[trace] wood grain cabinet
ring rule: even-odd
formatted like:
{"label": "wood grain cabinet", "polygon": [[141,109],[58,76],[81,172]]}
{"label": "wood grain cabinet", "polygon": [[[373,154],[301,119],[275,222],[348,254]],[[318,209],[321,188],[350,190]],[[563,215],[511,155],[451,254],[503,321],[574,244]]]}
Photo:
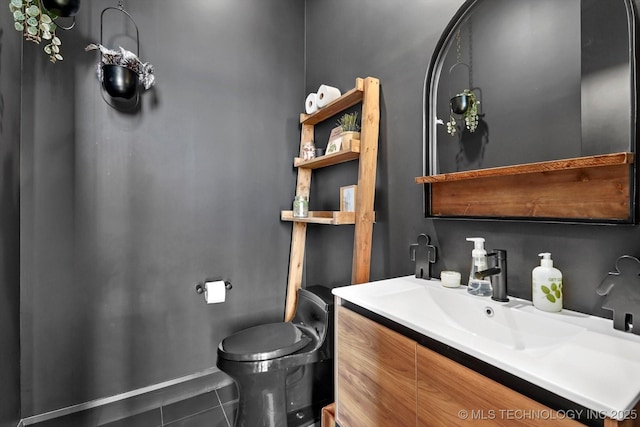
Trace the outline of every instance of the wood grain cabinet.
{"label": "wood grain cabinet", "polygon": [[342,427],[405,426],[415,426],[416,420],[416,342],[408,338],[339,305],[336,314],[337,327],[336,360],[336,422]]}
{"label": "wood grain cabinet", "polygon": [[[474,371],[440,354],[420,345],[415,341],[372,320],[338,304],[336,311],[336,342],[335,346],[336,394],[336,422],[340,427],[435,426],[543,426],[566,427],[583,425],[575,420]],[[607,419],[603,422],[605,427],[639,427],[640,423],[638,419],[622,421]],[[636,407],[636,414],[640,417],[640,402]]]}
{"label": "wood grain cabinet", "polygon": [[417,345],[417,405],[418,417],[417,426],[472,426],[476,425],[507,426],[530,426],[551,425],[560,427],[567,426],[581,426],[582,424],[496,382],[427,348]]}

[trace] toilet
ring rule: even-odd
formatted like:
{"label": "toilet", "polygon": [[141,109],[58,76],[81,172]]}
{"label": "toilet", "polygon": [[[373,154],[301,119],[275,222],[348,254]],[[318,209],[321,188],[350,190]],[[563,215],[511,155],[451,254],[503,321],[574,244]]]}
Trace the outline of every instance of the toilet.
{"label": "toilet", "polygon": [[239,401],[235,427],[299,427],[312,425],[320,419],[322,407],[333,401],[333,297],[330,289],[322,286],[313,286],[298,290],[297,310],[292,321],[266,324],[245,329],[223,339],[218,346],[217,366],[234,380],[238,387]]}

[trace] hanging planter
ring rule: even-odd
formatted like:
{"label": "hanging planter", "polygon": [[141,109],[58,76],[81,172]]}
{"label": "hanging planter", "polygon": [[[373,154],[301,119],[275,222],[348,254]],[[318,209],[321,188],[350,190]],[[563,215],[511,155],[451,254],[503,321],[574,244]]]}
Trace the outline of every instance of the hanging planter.
{"label": "hanging planter", "polygon": [[454,115],[458,115],[464,117],[465,127],[469,132],[475,132],[479,122],[479,106],[480,102],[478,101],[475,93],[469,89],[465,89],[462,93],[458,94],[450,99],[450,109],[451,113],[449,122],[447,122],[447,132],[453,137],[457,131],[457,123]]}
{"label": "hanging planter", "polygon": [[58,17],[72,17],[76,15],[79,9],[80,5],[80,0],[41,0],[43,8],[49,13],[54,15]]}
{"label": "hanging planter", "polygon": [[[129,13],[125,11],[121,0],[117,8],[109,7],[103,10],[101,16],[101,29],[100,44],[91,44],[86,47],[85,51],[99,50],[101,55],[96,67],[97,76],[105,92],[112,98],[123,100],[131,100],[135,98],[135,106],[139,101],[140,93],[139,89],[140,83],[147,91],[155,82],[154,70],[151,64],[142,62],[136,54],[121,47],[117,50],[110,49],[102,45],[103,35],[103,26],[104,14],[109,10],[120,11],[128,17],[135,27],[137,52],[139,52],[139,33],[137,25]],[[105,100],[108,104],[113,106],[106,98]]]}
{"label": "hanging planter", "polygon": [[474,97],[473,93],[468,93],[464,92],[457,95],[450,99],[450,108],[452,112],[459,115],[463,115],[469,110],[470,106],[474,104]]}
{"label": "hanging planter", "polygon": [[[474,132],[477,128],[479,120],[479,108],[480,102],[475,92],[471,89],[465,89],[454,96],[450,96],[449,104],[450,114],[450,119],[447,123],[447,132],[453,137],[458,131],[456,116],[461,116],[464,120],[464,127],[470,132]],[[469,87],[471,83],[470,69],[468,65],[462,62],[458,62],[450,68],[449,73],[450,81],[453,70],[459,66],[466,67],[469,75]]]}
{"label": "hanging planter", "polygon": [[[75,27],[75,18],[80,6],[80,0],[39,0],[41,3],[41,7],[44,12],[51,16],[54,21],[55,19],[57,27],[65,30],[69,30]],[[72,17],[71,25],[64,27],[66,26],[61,25],[57,19],[61,17],[66,18]]]}
{"label": "hanging planter", "polygon": [[107,93],[112,97],[116,98],[131,99],[136,94],[138,82],[138,77],[135,72],[123,65],[103,65],[102,69],[103,77],[103,86]]}
{"label": "hanging planter", "polygon": [[[71,29],[75,23],[69,27],[63,27],[56,24],[54,20],[63,14],[63,8],[65,13],[77,13],[81,0],[41,0],[11,0],[9,6],[14,19],[14,28],[18,31],[22,32],[25,39],[34,43],[39,44],[44,40],[48,42],[43,49],[53,63],[63,60],[61,52],[61,41],[56,35],[56,28],[67,29]],[[65,6],[64,8],[56,6],[54,3],[61,3],[57,6]],[[52,9],[47,6],[48,1]]]}
{"label": "hanging planter", "polygon": [[118,51],[109,49],[100,44],[90,44],[84,49],[88,51],[93,50],[100,50],[100,60],[96,66],[96,74],[104,90],[113,98],[131,99],[139,93],[138,89],[141,82],[145,90],[150,88],[155,82],[155,77],[153,74],[153,66],[148,63],[142,63],[136,54],[120,47]]}

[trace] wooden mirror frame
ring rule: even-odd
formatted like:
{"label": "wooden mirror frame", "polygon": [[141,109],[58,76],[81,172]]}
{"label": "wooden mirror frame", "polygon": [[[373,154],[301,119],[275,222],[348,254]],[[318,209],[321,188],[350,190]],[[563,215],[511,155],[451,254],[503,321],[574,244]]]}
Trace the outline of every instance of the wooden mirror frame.
{"label": "wooden mirror frame", "polygon": [[415,182],[424,186],[424,202],[425,216],[431,218],[473,219],[622,224],[637,224],[637,179],[635,163],[635,154],[637,121],[636,11],[632,0],[622,0],[627,10],[629,37],[631,80],[631,118],[630,151],[608,154],[441,174],[430,174],[430,165],[433,161],[436,122],[435,105],[437,79],[454,33],[480,0],[467,0],[459,9],[442,34],[431,60],[424,82],[423,93],[423,176],[415,177]]}

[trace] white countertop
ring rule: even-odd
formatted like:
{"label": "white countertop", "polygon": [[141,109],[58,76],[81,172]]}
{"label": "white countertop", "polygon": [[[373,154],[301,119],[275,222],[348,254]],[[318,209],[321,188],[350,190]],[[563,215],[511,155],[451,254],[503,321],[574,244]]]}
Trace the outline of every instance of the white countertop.
{"label": "white countertop", "polygon": [[[334,295],[472,356],[596,412],[618,420],[628,417],[640,417],[632,410],[640,398],[640,336],[613,329],[613,321],[564,309],[558,313],[548,313],[535,309],[529,301],[511,297],[508,303],[496,302],[487,297],[469,295],[464,286],[457,288],[444,288],[439,281],[418,279],[413,275],[332,289]],[[485,308],[495,309],[495,317],[484,315]],[[470,311],[475,316],[476,306],[479,310],[476,318],[467,315]],[[539,335],[533,327],[548,331]],[[468,319],[467,323],[457,321]]]}

